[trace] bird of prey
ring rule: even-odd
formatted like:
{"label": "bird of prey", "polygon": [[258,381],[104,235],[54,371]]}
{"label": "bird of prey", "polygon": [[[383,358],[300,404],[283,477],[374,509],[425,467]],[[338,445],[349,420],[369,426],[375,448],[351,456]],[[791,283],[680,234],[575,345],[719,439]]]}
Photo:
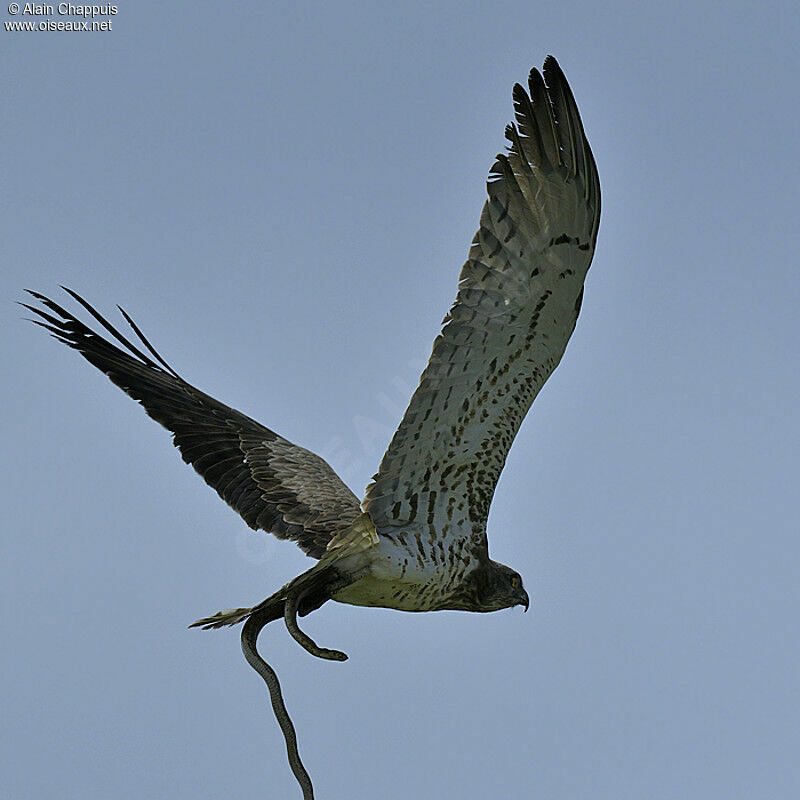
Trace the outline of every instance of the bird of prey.
{"label": "bird of prey", "polygon": [[584,282],[595,248],[600,212],[600,188],[596,167],[571,90],[556,60],[548,55],[542,70],[531,70],[527,89],[518,83],[513,89],[515,122],[507,126],[508,152],[497,156],[490,173],[478,229],[461,272],[457,295],[403,418],[361,503],[323,459],[195,388],[167,365],[126,312],[120,309],[139,342],[124,336],[73,290],[66,290],[106,332],[105,338],[54,301],[35,291],[37,322],[103,372],[170,432],[180,454],[250,526],[293,541],[317,563],[256,606],[219,612],[194,624],[211,628],[243,622],[242,645],[247,660],[265,680],[286,741],[290,763],[306,799],[314,797],[311,782],[298,756],[294,730],[284,707],[276,675],[256,651],[256,639],[264,624],[283,617],[291,635],[317,657],[344,661],[346,654],[318,647],[297,625],[297,619],[329,601],[418,612],[444,609],[487,612],[530,603],[519,573],[489,557],[486,525],[490,503],[513,440],[531,404],[562,357],[581,308]]}

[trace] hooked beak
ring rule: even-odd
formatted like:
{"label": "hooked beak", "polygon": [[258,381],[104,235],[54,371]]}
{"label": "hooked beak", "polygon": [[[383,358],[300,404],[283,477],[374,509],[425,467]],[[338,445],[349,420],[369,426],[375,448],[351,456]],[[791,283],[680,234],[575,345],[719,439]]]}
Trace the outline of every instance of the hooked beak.
{"label": "hooked beak", "polygon": [[524,600],[519,603],[519,604],[524,606],[524,611],[527,612],[529,608],[529,598],[527,592],[523,589]]}

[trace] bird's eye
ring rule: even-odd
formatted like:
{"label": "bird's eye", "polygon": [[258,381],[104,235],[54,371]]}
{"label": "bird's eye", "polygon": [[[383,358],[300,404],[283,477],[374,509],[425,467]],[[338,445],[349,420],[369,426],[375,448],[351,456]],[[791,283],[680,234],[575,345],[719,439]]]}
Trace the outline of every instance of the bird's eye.
{"label": "bird's eye", "polygon": [[515,589],[517,588],[520,582],[520,580],[518,576],[512,576],[511,581],[511,586],[514,590]]}

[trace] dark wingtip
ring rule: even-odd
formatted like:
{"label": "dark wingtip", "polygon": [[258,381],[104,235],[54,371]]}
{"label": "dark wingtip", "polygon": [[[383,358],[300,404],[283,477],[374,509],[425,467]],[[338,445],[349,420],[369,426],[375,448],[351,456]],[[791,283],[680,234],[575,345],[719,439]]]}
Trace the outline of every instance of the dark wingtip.
{"label": "dark wingtip", "polygon": [[80,302],[82,299],[75,291],[64,285],[59,284],[59,288],[68,293],[72,297]]}
{"label": "dark wingtip", "polygon": [[548,87],[552,87],[558,81],[566,83],[566,78],[557,60],[552,55],[548,55],[544,61],[543,70],[544,77]]}
{"label": "dark wingtip", "polygon": [[[533,87],[534,84],[540,83],[544,86],[544,81],[542,75],[540,71],[537,67],[532,67],[529,73],[528,78],[529,90],[532,96],[534,92]],[[533,96],[531,98],[533,101]]]}

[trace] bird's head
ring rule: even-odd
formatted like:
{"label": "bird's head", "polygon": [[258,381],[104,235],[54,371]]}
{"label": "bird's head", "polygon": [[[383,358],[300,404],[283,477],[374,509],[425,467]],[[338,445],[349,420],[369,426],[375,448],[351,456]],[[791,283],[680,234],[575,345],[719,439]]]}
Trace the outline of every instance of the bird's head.
{"label": "bird's head", "polygon": [[514,570],[488,558],[466,577],[459,591],[454,604],[448,607],[480,612],[489,612],[521,605],[527,610],[529,606],[529,597],[523,586],[521,576]]}
{"label": "bird's head", "polygon": [[497,562],[491,562],[491,577],[488,583],[488,592],[484,600],[487,605],[492,606],[491,610],[513,607],[519,605],[523,605],[526,612],[529,606],[529,597],[523,586],[522,578],[515,570]]}

